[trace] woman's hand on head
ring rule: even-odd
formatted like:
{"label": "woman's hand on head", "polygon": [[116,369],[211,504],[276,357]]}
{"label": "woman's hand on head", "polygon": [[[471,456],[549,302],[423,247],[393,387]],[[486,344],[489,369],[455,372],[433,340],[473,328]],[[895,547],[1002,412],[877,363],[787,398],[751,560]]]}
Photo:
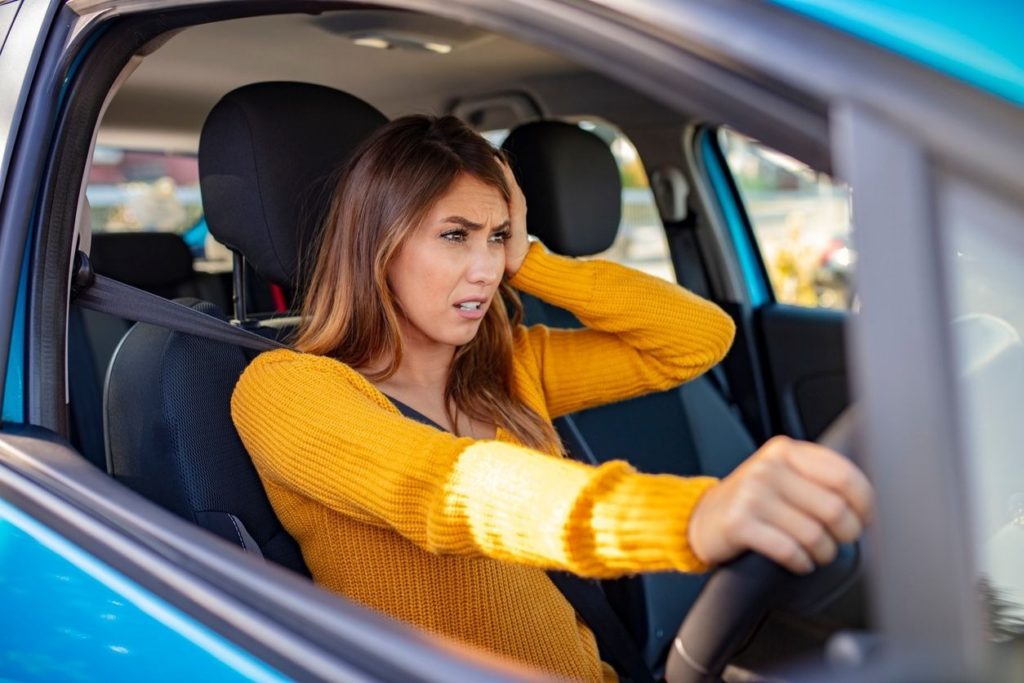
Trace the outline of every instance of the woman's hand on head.
{"label": "woman's hand on head", "polygon": [[873,494],[872,487],[862,472],[838,453],[816,444],[776,436],[767,442],[728,477],[705,493],[691,515],[688,532],[691,549],[705,563],[713,565],[727,561],[747,550],[752,550],[797,573],[808,573],[817,565],[826,564],[836,556],[837,544],[855,541],[872,517]]}
{"label": "woman's hand on head", "polygon": [[510,192],[509,211],[510,235],[505,245],[505,273],[508,278],[513,277],[518,271],[526,257],[529,247],[526,223],[526,216],[527,208],[525,198],[519,186],[511,169],[506,162],[501,163]]}

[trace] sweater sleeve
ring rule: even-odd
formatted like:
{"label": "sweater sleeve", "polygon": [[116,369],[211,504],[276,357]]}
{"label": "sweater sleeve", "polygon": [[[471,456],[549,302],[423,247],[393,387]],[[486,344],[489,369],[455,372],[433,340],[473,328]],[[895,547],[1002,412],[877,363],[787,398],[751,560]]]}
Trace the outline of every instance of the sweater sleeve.
{"label": "sweater sleeve", "polygon": [[549,253],[540,243],[534,243],[517,275],[510,282],[514,287],[573,313],[587,328],[571,330],[554,330],[540,325],[518,332],[517,343],[528,348],[527,356],[532,356],[550,416],[555,417],[591,407],[677,386],[702,374],[719,362],[729,350],[735,334],[734,322],[718,306],[672,283],[608,261],[572,259]]}
{"label": "sweater sleeve", "polygon": [[477,441],[457,437],[405,418],[357,372],[332,359],[279,350],[262,354],[243,372],[232,397],[232,418],[262,477],[362,521],[391,528],[429,552],[480,555],[547,568],[565,569],[584,576],[609,577],[633,572],[666,570],[699,571],[707,569],[690,550],[687,535],[690,512],[715,479],[640,474],[620,460],[593,467],[499,441]]}

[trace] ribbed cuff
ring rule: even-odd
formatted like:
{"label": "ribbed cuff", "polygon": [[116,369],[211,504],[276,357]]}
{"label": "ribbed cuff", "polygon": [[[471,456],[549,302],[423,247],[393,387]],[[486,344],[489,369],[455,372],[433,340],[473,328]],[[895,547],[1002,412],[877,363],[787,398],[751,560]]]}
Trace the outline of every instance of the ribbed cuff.
{"label": "ribbed cuff", "polygon": [[549,303],[572,311],[587,307],[593,299],[593,292],[597,278],[589,263],[551,253],[538,241],[533,241],[522,265],[514,277],[508,281],[514,287],[528,294],[536,296]]}
{"label": "ribbed cuff", "polygon": [[602,527],[606,525],[609,532],[614,528],[615,543],[624,559],[629,556],[637,571],[655,571],[672,569],[692,573],[704,572],[710,567],[698,558],[689,544],[689,525],[693,510],[706,491],[717,484],[718,480],[712,477],[685,477],[643,474],[621,479],[613,494],[595,508],[595,530],[598,537],[602,536]]}

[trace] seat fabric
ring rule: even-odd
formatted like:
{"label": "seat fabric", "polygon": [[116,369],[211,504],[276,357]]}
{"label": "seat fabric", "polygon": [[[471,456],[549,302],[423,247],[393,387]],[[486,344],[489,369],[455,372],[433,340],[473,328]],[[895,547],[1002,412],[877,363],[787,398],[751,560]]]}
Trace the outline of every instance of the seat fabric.
{"label": "seat fabric", "polygon": [[[125,485],[171,511],[244,547],[230,516],[237,518],[252,537],[264,556],[301,573],[308,573],[296,543],[283,529],[273,513],[256,472],[231,422],[230,397],[236,380],[252,358],[241,348],[147,324],[136,324],[122,342],[111,365],[105,399],[110,473]],[[226,321],[222,312],[208,302],[178,298],[177,302]]]}
{"label": "seat fabric", "polygon": [[[175,234],[152,232],[138,233],[97,233],[91,237],[90,260],[95,272],[166,298],[185,297],[202,297],[222,306],[230,299],[214,275],[194,272],[191,253],[182,238]],[[89,462],[102,469],[106,466],[105,447],[102,429],[102,389],[110,360],[117,345],[131,327],[133,321],[71,305],[68,322],[70,419],[72,441]]]}

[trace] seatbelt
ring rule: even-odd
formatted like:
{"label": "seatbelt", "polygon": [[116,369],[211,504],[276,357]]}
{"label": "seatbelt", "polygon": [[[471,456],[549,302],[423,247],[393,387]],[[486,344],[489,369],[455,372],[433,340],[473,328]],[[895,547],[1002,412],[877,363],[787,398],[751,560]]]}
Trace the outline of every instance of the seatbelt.
{"label": "seatbelt", "polygon": [[[670,241],[673,260],[679,284],[701,297],[711,300],[712,295],[707,275],[707,268],[696,236],[697,214],[691,211],[682,221],[666,223],[665,228]],[[714,385],[739,421],[744,424],[743,415],[739,409],[730,387],[728,378],[721,362],[711,368],[705,376]]]}
{"label": "seatbelt", "polygon": [[91,284],[72,292],[72,301],[80,306],[133,321],[146,323],[250,349],[261,351],[287,347],[279,342],[162,297],[100,275],[95,275]]}
{"label": "seatbelt", "polygon": [[599,584],[596,580],[585,579],[568,572],[551,570],[547,572],[550,579],[593,632],[603,658],[607,658],[621,676],[631,683],[654,683],[654,678],[643,657],[622,622],[612,608]]}
{"label": "seatbelt", "polygon": [[[72,293],[72,301],[82,307],[116,316],[259,351],[289,347],[281,343],[183,305],[115,280],[92,273],[85,256],[81,254]],[[548,572],[553,582],[593,632],[602,654],[632,683],[655,683],[642,656],[596,582],[586,580],[565,572]],[[428,418],[406,405],[391,399],[398,409],[407,417],[446,431]]]}

